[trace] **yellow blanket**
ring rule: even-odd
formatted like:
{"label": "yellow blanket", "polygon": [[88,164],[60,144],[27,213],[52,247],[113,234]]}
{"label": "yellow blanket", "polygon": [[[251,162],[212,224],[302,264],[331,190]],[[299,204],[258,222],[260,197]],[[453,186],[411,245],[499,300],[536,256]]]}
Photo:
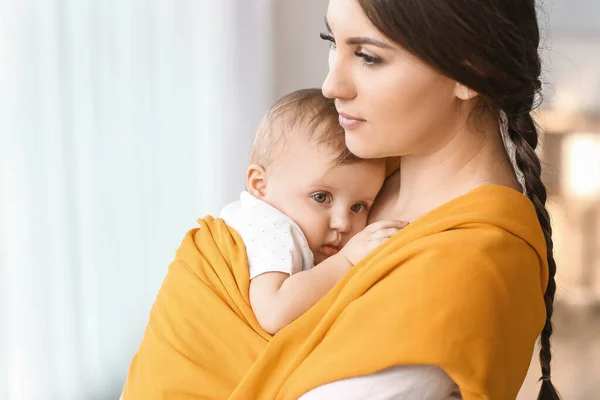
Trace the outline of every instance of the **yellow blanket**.
{"label": "yellow blanket", "polygon": [[526,197],[510,189],[491,185],[479,188],[427,214],[404,229],[355,267],[313,308],[273,337],[261,329],[250,309],[248,295],[248,271],[243,243],[238,235],[220,220],[209,217],[199,221],[201,226],[186,235],[157,296],[142,343],[131,364],[123,400],[180,399],[294,399],[320,385],[344,378],[372,373],[390,366],[406,364],[430,364],[442,367],[460,387],[464,399],[515,399],[528,368],[535,341],[544,323],[545,313],[543,294],[547,281],[545,241],[532,205]]}

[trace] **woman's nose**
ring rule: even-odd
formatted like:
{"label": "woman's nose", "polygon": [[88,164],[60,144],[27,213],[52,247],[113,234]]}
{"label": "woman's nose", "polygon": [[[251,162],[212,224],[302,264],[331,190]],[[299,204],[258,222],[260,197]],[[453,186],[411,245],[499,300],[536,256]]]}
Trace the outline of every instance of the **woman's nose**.
{"label": "woman's nose", "polygon": [[330,54],[329,71],[327,76],[322,86],[323,95],[328,98],[337,99],[350,99],[355,97],[355,93],[354,86],[352,82],[351,75],[348,70],[348,66],[344,65],[344,61],[339,60],[335,53]]}

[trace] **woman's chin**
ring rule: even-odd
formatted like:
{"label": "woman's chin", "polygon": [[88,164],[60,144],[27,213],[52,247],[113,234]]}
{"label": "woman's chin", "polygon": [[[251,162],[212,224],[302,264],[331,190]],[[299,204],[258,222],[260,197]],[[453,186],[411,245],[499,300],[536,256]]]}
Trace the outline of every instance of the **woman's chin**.
{"label": "woman's chin", "polygon": [[358,157],[365,159],[381,158],[385,156],[386,149],[380,148],[374,143],[369,141],[366,135],[362,136],[354,131],[346,131],[345,136],[345,140],[348,150]]}

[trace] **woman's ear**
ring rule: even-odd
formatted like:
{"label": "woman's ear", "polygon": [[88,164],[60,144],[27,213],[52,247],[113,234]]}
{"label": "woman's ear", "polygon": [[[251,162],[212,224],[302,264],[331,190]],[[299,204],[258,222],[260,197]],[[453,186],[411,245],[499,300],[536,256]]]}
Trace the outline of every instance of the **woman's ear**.
{"label": "woman's ear", "polygon": [[267,179],[266,172],[265,168],[257,164],[252,164],[247,168],[246,183],[247,191],[255,197],[260,198],[264,198],[266,194]]}
{"label": "woman's ear", "polygon": [[478,93],[474,91],[466,86],[462,84],[457,82],[456,84],[455,91],[455,96],[460,99],[464,101],[470,100],[478,96]]}

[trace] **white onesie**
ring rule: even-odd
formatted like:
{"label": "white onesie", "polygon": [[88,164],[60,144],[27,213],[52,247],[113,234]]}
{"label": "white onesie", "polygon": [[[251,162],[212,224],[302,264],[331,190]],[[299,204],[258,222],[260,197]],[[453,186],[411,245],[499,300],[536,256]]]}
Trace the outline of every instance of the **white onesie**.
{"label": "white onesie", "polygon": [[236,230],[243,240],[246,249],[250,273],[250,279],[267,272],[281,272],[291,274],[312,268],[314,264],[314,258],[306,238],[301,230],[293,220],[272,206],[245,191],[240,194],[240,200],[232,203],[223,208],[220,217],[231,227]]}

